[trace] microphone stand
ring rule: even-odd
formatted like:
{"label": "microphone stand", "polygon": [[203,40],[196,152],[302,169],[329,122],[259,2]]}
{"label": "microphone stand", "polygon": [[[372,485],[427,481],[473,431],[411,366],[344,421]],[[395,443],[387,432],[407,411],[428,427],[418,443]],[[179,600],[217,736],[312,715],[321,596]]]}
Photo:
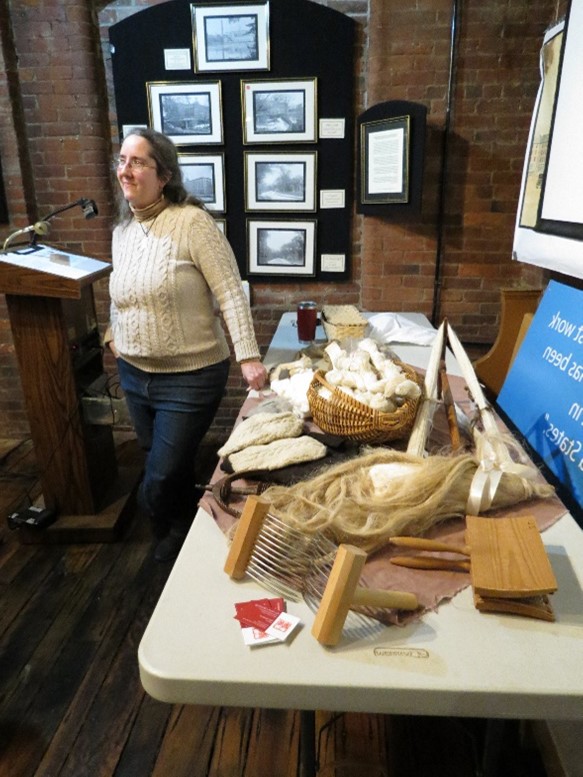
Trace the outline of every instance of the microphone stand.
{"label": "microphone stand", "polygon": [[4,242],[2,251],[6,251],[13,239],[20,235],[27,234],[31,234],[29,245],[32,247],[36,246],[38,236],[48,234],[50,228],[49,221],[59,214],[78,206],[82,207],[85,219],[89,219],[94,217],[98,214],[98,210],[95,201],[85,198],[81,198],[76,201],[60,207],[52,211],[41,220],[32,225],[22,229],[17,230],[9,235]]}

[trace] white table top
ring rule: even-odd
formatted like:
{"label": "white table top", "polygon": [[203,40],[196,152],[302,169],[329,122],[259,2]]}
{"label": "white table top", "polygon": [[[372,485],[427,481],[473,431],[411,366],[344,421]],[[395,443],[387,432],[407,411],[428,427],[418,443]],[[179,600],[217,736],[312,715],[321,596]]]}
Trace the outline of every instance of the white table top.
{"label": "white table top", "polygon": [[[323,648],[310,634],[314,615],[304,602],[288,602],[288,611],[300,617],[304,626],[286,644],[249,648],[243,645],[239,624],[234,618],[234,603],[273,595],[249,580],[234,583],[223,571],[228,542],[211,517],[200,509],[138,648],[142,685],[151,696],[164,702],[274,708],[339,710],[379,713],[471,716],[509,718],[583,719],[583,532],[568,514],[542,534],[560,588],[552,599],[557,622],[551,623],[509,615],[481,614],[474,608],[470,587],[450,601],[405,627],[374,625],[367,629],[346,630],[337,648]],[[411,345],[408,361],[423,367],[428,348]]]}

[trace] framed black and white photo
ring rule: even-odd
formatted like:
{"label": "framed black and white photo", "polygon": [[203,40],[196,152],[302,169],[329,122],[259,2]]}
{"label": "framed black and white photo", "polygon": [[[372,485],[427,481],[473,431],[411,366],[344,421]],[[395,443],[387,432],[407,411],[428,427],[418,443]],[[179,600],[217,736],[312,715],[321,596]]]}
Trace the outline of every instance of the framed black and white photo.
{"label": "framed black and white photo", "polygon": [[316,208],[316,152],[263,153],[245,152],[245,206],[247,211],[295,211],[314,212]]}
{"label": "framed black and white photo", "polygon": [[220,81],[191,83],[183,82],[147,82],[148,102],[151,127],[169,136],[176,145],[205,144],[221,144],[223,140],[221,89]]}
{"label": "framed black and white photo", "polygon": [[315,142],[317,138],[317,82],[316,77],[292,80],[245,80],[241,82],[242,98],[243,141],[245,144],[268,143]]}
{"label": "framed black and white photo", "polygon": [[182,173],[184,185],[188,192],[205,204],[209,211],[225,212],[225,187],[224,154],[178,154],[178,160]]}
{"label": "framed black and white photo", "polygon": [[194,72],[225,72],[241,70],[269,70],[270,47],[269,38],[269,1],[247,4],[238,3],[191,5],[193,34],[194,64]]}
{"label": "framed black and white photo", "polygon": [[215,219],[215,222],[218,229],[226,236],[226,219]]}
{"label": "framed black and white photo", "polygon": [[366,122],[361,125],[360,149],[361,155],[360,167],[361,171],[361,202],[368,204],[408,203],[409,199],[409,166],[410,116],[403,116]]}
{"label": "framed black and white photo", "polygon": [[313,277],[315,273],[315,252],[316,220],[295,221],[255,220],[248,220],[248,274],[255,275]]}

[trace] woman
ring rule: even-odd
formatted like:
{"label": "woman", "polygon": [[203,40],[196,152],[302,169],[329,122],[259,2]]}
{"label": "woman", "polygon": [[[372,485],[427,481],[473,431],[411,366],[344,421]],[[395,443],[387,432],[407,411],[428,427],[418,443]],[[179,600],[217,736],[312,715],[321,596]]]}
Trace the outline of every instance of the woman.
{"label": "woman", "polygon": [[232,249],[210,215],[184,188],[175,145],[164,135],[150,129],[137,128],[124,139],[116,165],[121,194],[119,219],[113,233],[112,248],[113,271],[110,278],[111,320],[106,340],[118,361],[119,376],[140,445],[148,452],[139,497],[141,507],[151,520],[159,542],[154,553],[157,561],[171,561],[176,557],[193,518],[200,494],[195,485],[194,464],[197,448],[212,421],[225,390],[229,368],[229,348],[214,306],[215,299],[226,323],[244,379],[251,388],[262,389],[267,376],[260,359],[250,311]]}

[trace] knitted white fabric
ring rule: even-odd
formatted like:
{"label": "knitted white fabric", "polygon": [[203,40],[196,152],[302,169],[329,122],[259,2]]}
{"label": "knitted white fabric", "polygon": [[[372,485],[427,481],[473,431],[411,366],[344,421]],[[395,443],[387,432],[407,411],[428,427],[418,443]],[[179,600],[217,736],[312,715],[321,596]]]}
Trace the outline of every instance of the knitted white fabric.
{"label": "knitted white fabric", "polygon": [[228,328],[237,361],[259,357],[251,314],[231,247],[209,213],[194,205],[169,205],[146,220],[134,218],[126,225],[119,225],[114,231],[112,245],[113,271],[110,278],[111,312],[111,331],[116,348],[126,361],[147,372],[183,372],[212,365],[229,357],[229,348],[214,306],[216,300]]}
{"label": "knitted white fabric", "polygon": [[268,444],[251,446],[231,455],[228,460],[234,472],[249,472],[257,470],[276,470],[289,465],[321,459],[326,455],[327,449],[325,445],[309,436],[302,436],[292,439],[279,439]]}
{"label": "knitted white fabric", "polygon": [[282,438],[292,438],[300,436],[303,430],[303,421],[290,412],[282,413],[257,413],[243,420],[235,427],[227,441],[218,451],[219,456],[228,456],[236,452],[253,445],[263,445]]}

